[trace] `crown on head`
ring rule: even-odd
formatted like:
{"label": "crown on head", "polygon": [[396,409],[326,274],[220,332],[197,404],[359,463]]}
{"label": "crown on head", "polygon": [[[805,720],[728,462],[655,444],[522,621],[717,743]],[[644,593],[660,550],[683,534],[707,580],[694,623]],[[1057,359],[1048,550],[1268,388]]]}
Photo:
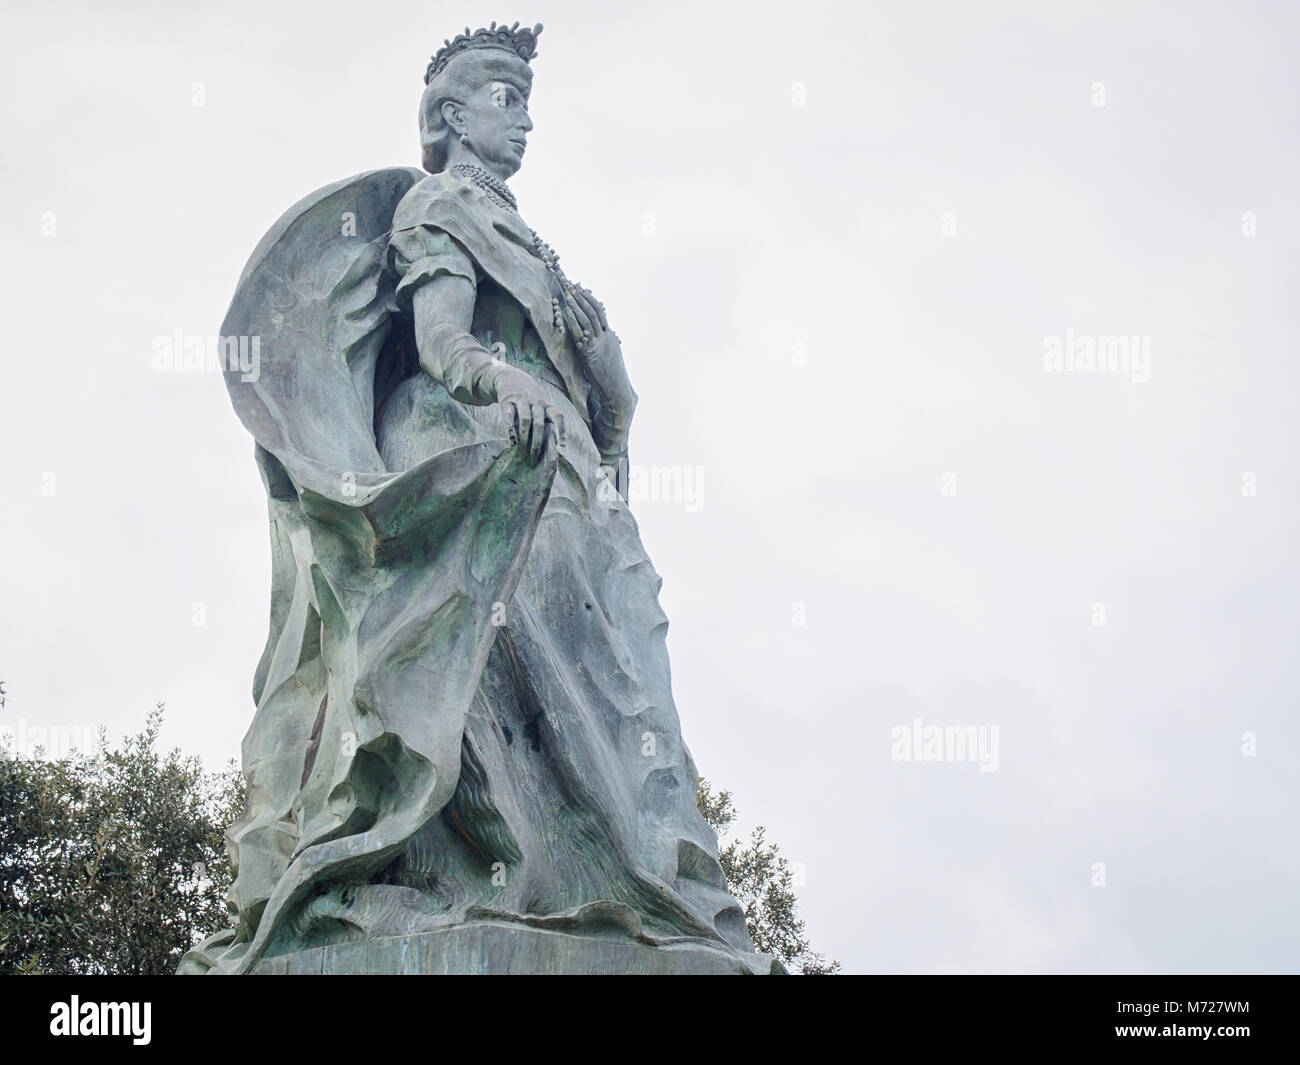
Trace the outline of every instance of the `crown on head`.
{"label": "crown on head", "polygon": [[508,28],[492,22],[489,28],[481,28],[472,32],[467,26],[464,33],[453,40],[446,40],[444,46],[432,57],[424,79],[426,85],[443,70],[449,61],[456,55],[467,50],[481,48],[495,48],[507,50],[527,62],[536,56],[536,40],[543,27],[539,23],[531,29],[519,29],[519,22]]}

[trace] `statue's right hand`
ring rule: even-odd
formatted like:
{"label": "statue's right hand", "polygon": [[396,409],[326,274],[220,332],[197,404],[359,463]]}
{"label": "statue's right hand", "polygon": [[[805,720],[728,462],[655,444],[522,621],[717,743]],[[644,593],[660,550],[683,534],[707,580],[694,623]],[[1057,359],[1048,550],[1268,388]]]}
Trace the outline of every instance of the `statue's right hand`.
{"label": "statue's right hand", "polygon": [[520,443],[533,463],[538,462],[544,450],[546,426],[552,424],[559,446],[565,445],[565,428],[563,414],[549,399],[538,383],[523,370],[511,368],[498,380],[497,396],[511,444]]}

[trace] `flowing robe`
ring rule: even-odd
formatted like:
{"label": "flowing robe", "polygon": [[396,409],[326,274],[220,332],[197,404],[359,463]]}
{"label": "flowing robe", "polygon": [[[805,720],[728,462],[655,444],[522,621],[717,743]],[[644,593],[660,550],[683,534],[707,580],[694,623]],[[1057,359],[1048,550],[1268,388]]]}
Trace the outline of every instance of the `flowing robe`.
{"label": "flowing robe", "polygon": [[[271,633],[253,685],[258,709],[242,750],[249,800],[228,838],[236,875],[230,898],[234,927],[189,952],[180,971],[249,972],[264,958],[360,938],[401,935],[487,921],[672,946],[697,941],[755,963],[742,912],[726,890],[713,833],[695,806],[695,766],[682,740],[671,692],[659,582],[627,505],[601,473],[601,412],[567,339],[550,317],[557,281],[531,249],[532,235],[520,218],[459,177],[401,169],[369,173],[320,191],[290,210],[252,255],[223,328],[223,336],[261,336],[258,373],[226,372],[235,409],[253,434],[269,502],[273,564]],[[436,379],[419,367],[408,302],[415,288],[442,273],[465,277],[478,288],[472,333],[483,345],[531,374],[566,416],[568,442],[533,464],[507,438],[498,406],[470,406],[452,397],[463,382]]]}

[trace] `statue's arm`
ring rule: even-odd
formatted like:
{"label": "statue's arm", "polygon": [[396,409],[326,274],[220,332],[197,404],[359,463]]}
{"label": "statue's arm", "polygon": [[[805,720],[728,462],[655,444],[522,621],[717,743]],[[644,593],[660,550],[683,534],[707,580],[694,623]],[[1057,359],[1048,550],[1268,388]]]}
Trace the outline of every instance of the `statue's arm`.
{"label": "statue's arm", "polygon": [[500,404],[511,442],[521,444],[535,463],[541,458],[545,448],[547,424],[553,425],[559,446],[564,446],[566,434],[563,415],[528,373],[495,357],[470,332],[477,289],[466,278],[442,272],[420,284],[410,295],[419,360],[423,369],[443,384],[456,400],[471,405]]}
{"label": "statue's arm", "polygon": [[448,274],[441,274],[420,285],[413,293],[411,301],[420,364],[424,370],[444,385],[457,401],[471,405],[487,405],[498,401],[505,378],[516,371],[485,348],[470,334],[476,295],[476,288],[465,278]]}
{"label": "statue's arm", "polygon": [[423,226],[399,229],[391,235],[389,249],[393,271],[397,276],[396,297],[400,306],[409,306],[414,322],[419,360],[423,369],[445,386],[458,401],[472,405],[487,405],[499,400],[502,371],[508,368],[488,351],[471,334],[478,279],[476,266],[462,247],[443,231]]}
{"label": "statue's arm", "polygon": [[599,354],[600,368],[595,373],[589,369],[587,376],[592,385],[588,412],[591,419],[593,438],[602,457],[602,465],[617,467],[621,459],[626,459],[632,418],[637,404],[637,397],[627,376],[618,339],[611,331],[605,334],[604,350]]}
{"label": "statue's arm", "polygon": [[627,374],[619,340],[609,326],[603,305],[582,285],[574,285],[567,288],[561,304],[566,326],[583,366],[583,372],[591,388],[588,401],[588,411],[594,440],[602,457],[602,465],[616,469],[626,462],[630,426],[638,399]]}

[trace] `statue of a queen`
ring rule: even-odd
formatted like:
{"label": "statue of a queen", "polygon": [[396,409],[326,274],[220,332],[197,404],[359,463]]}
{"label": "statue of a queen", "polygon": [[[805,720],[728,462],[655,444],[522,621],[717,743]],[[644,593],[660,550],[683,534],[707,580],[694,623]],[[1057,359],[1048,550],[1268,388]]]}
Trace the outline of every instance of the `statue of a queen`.
{"label": "statue of a queen", "polygon": [[628,431],[636,399],[601,301],[566,277],[553,250],[525,223],[506,181],[519,170],[532,124],[528,107],[539,30],[495,25],[449,40],[428,66],[419,119],[424,168],[373,171],[319,190],[290,209],[259,244],[240,280],[222,335],[260,337],[258,371],[225,375],[235,410],[251,434],[268,499],[273,564],[270,635],[254,678],[255,717],[242,747],[247,807],[228,835],[235,876],[230,898],[232,926],[187,953],[180,972],[769,973],[773,959],[756,953],[718,862],[716,837],[696,806],[696,769],[683,741],[671,691],[659,582],[626,501]]}

